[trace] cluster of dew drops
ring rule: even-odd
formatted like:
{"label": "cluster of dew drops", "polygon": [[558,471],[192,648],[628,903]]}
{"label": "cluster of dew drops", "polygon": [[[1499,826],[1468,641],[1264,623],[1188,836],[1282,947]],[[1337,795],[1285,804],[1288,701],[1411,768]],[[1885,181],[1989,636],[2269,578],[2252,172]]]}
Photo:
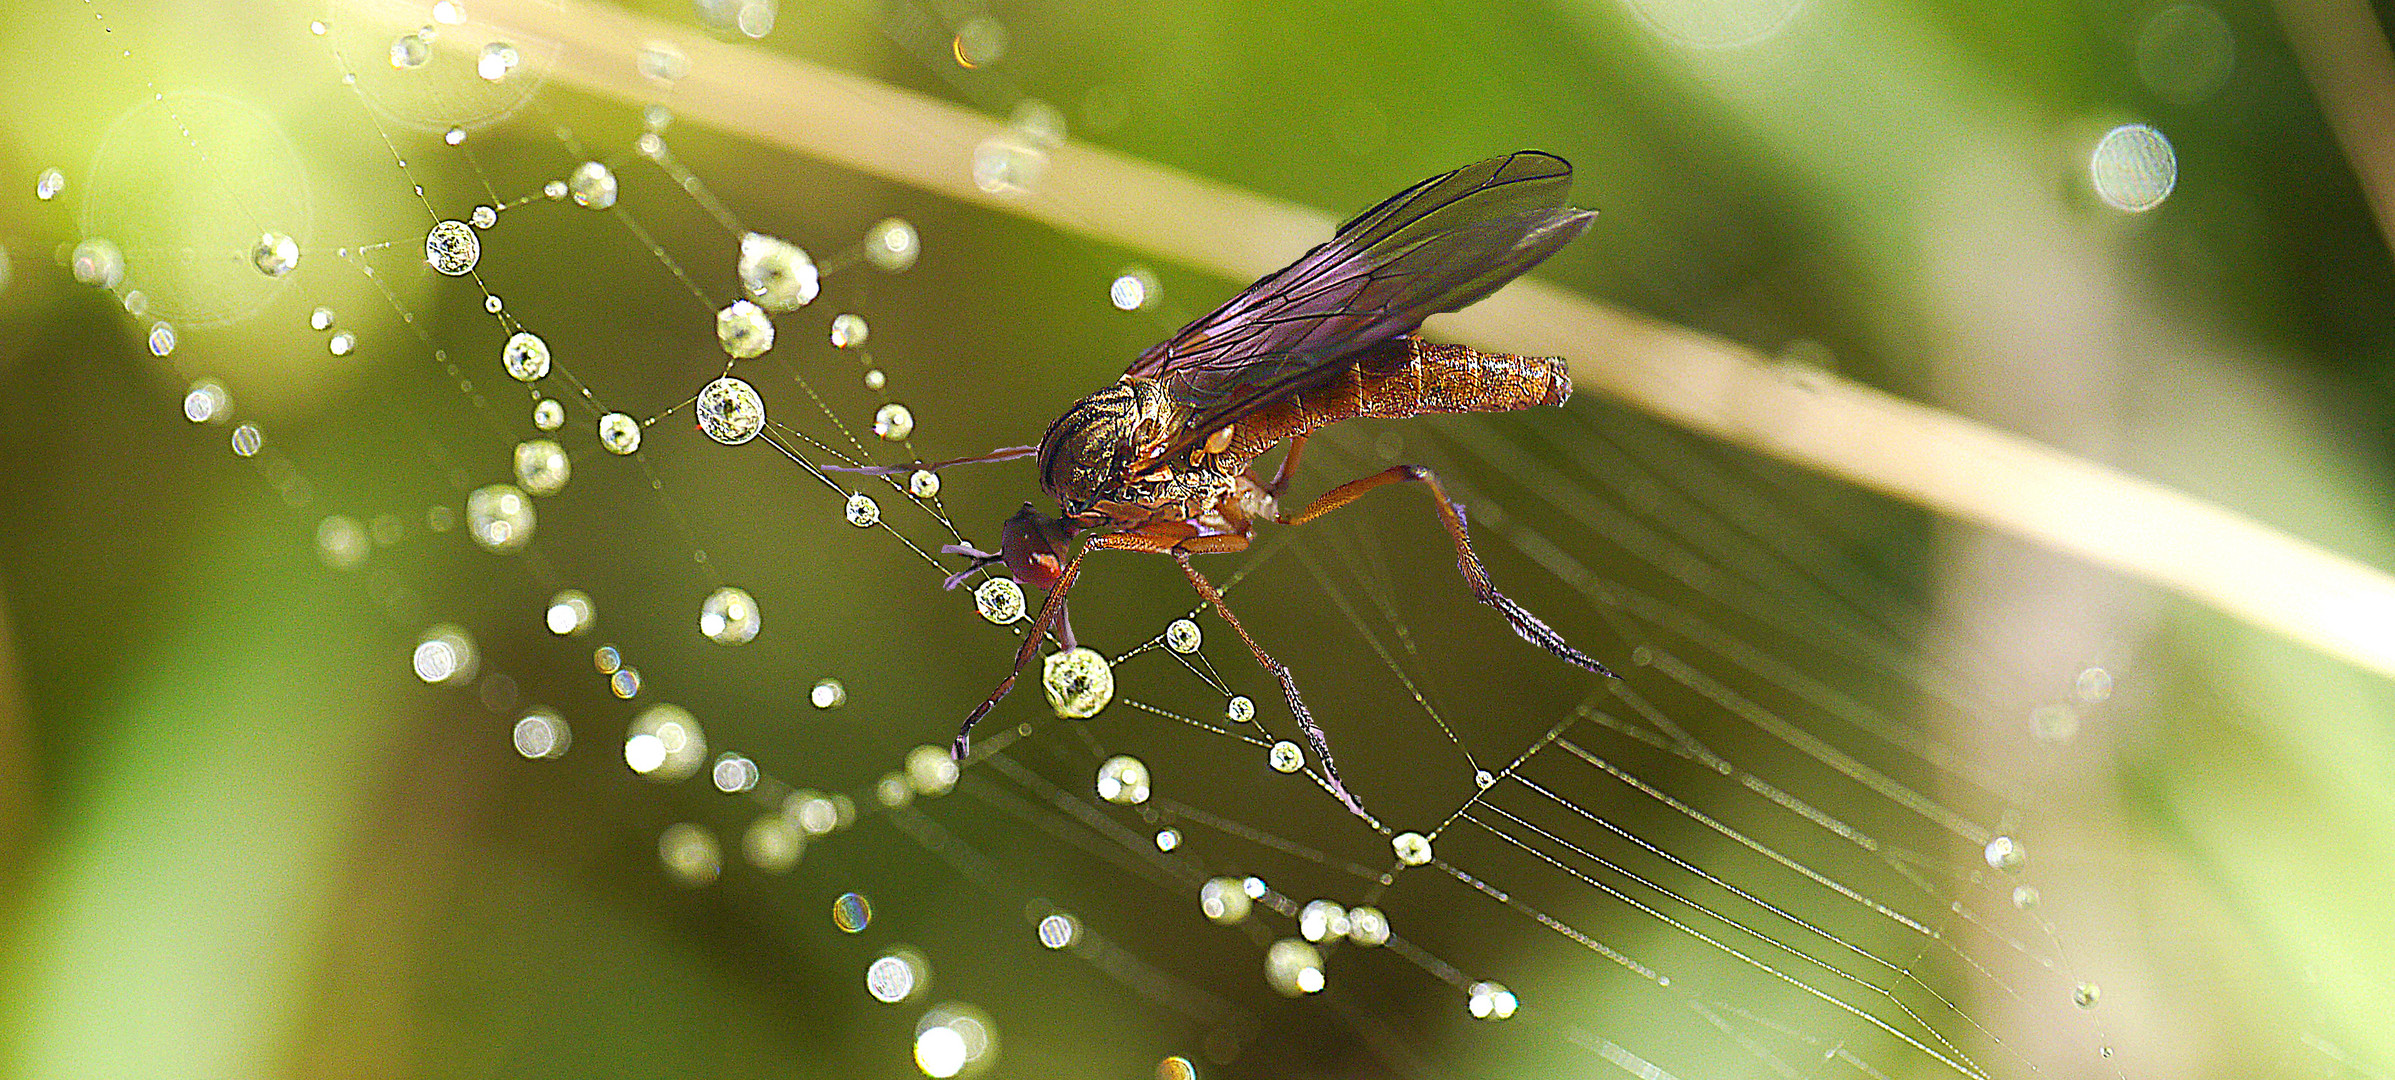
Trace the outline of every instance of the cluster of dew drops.
{"label": "cluster of dew drops", "polygon": [[[853,825],[860,809],[850,797],[779,785],[748,757],[726,749],[712,756],[699,720],[681,706],[658,702],[639,713],[628,726],[622,753],[632,773],[669,784],[704,772],[724,794],[782,791],[777,807],[750,823],[739,841],[745,860],[766,871],[788,871],[809,842]],[[546,339],[505,315],[500,297],[486,294],[485,308],[510,331],[496,358],[506,376],[535,389],[531,418],[539,434],[511,448],[512,483],[485,484],[466,495],[463,522],[472,541],[495,554],[521,550],[535,534],[534,499],[561,493],[573,475],[572,458],[554,435],[568,422],[565,401],[537,392],[558,364]],[[1263,959],[1267,984],[1292,997],[1320,992],[1326,984],[1324,947],[1341,942],[1368,949],[1390,941],[1389,921],[1377,908],[1316,899],[1300,905],[1254,878],[1213,877],[1198,888],[1199,912],[1217,924],[1239,924],[1260,904],[1293,918],[1298,934],[1272,943]],[[733,364],[763,356],[776,342],[775,316],[800,310],[820,295],[823,273],[805,249],[780,237],[750,231],[740,237],[736,270],[742,296],[715,312],[715,337]],[[1007,131],[978,147],[970,163],[976,186],[995,195],[1033,188],[1064,133],[1061,113],[1032,100],[1018,108]],[[931,1009],[917,1025],[916,1060],[929,1076],[948,1076],[985,1059],[995,1033],[989,1016],[952,1002]],[[720,445],[743,445],[766,431],[766,404],[750,382],[727,373],[703,386],[692,401],[698,429]],[[506,206],[486,204],[432,225],[422,239],[425,265],[445,277],[473,275]],[[1060,715],[1094,715],[1111,695],[1111,673],[1101,655],[1078,648],[1049,658],[1046,685]],[[471,634],[443,622],[424,631],[411,652],[414,671],[426,684],[474,685],[482,665]],[[873,801],[891,809],[953,788],[958,768],[943,748],[922,745],[873,787]],[[315,535],[321,558],[339,570],[361,566],[375,546],[394,544],[404,527],[392,514],[364,523],[338,513],[321,519]],[[676,883],[702,887],[720,876],[724,856],[712,832],[683,822],[660,835],[659,862]],[[728,584],[703,598],[697,622],[704,637],[730,647],[752,641],[764,625],[756,598]],[[878,1001],[895,1004],[915,999],[929,983],[929,962],[916,950],[894,946],[867,966],[866,989]],[[541,187],[546,200],[603,212],[616,206],[621,188],[608,164],[587,159]],[[510,740],[527,760],[561,758],[572,744],[571,728],[555,709],[520,709]],[[866,232],[862,260],[883,272],[904,272],[920,254],[920,236],[907,220],[889,217]],[[93,237],[74,246],[67,264],[78,282],[115,292],[126,283],[125,257],[108,239]],[[1109,803],[1139,807],[1154,791],[1148,768],[1136,758],[1115,755],[1098,768],[1094,793]],[[1018,624],[1027,614],[1025,594],[1013,579],[992,575],[973,589],[974,609],[992,625]],[[591,596],[568,588],[553,595],[542,616],[547,630],[560,637],[586,636],[598,622]],[[268,230],[246,252],[258,274],[281,280],[299,268],[303,252],[294,236]],[[182,410],[194,424],[231,424],[233,399],[221,381],[203,376],[189,385]],[[772,0],[703,0],[709,18],[756,38],[773,24]],[[1108,303],[1126,313],[1153,308],[1162,294],[1154,273],[1132,265],[1108,283]],[[646,422],[622,411],[598,410],[594,429],[599,447],[613,455],[639,454]],[[954,44],[959,64],[990,63],[1004,48],[1003,28],[983,17],[960,27]],[[643,691],[642,676],[615,645],[599,645],[592,663],[614,696],[630,701]],[[1465,1005],[1473,1017],[1502,1020],[1514,1014],[1517,1000],[1502,984],[1483,981],[1468,986]],[[1071,913],[1051,909],[1035,918],[1036,937],[1047,949],[1072,949],[1085,933]],[[494,40],[473,57],[476,74],[494,84],[511,77],[523,59],[513,44]],[[328,307],[315,307],[307,321],[335,357],[354,353],[361,341]],[[388,61],[402,71],[430,63],[437,27],[428,26],[393,40]],[[669,84],[688,73],[689,61],[670,45],[650,44],[638,56],[641,73]],[[873,433],[892,443],[912,438],[916,420],[905,404],[885,400],[872,417]],[[843,933],[864,933],[873,921],[870,899],[852,891],[834,900],[832,922]],[[863,316],[841,312],[830,321],[829,342],[840,350],[860,350],[871,334]],[[1194,620],[1170,622],[1160,642],[1177,655],[1198,652],[1203,636]],[[644,157],[661,160],[668,113],[652,106],[637,145]],[[850,493],[840,512],[859,529],[880,523],[880,505],[862,491]],[[1401,867],[1430,863],[1431,841],[1410,831],[1391,840]],[[807,694],[814,709],[836,710],[847,703],[847,688],[825,676]],[[1269,746],[1268,764],[1286,774],[1304,768],[1303,748],[1283,739]],[[243,458],[261,454],[264,433],[246,421],[232,427],[231,448]],[[146,333],[151,353],[166,358],[178,344],[175,326],[155,319]],[[53,167],[37,176],[35,196],[46,203],[64,193],[65,174]],[[938,495],[939,476],[916,470],[903,485],[918,500]],[[1232,694],[1223,717],[1234,724],[1255,721],[1253,700]],[[1159,1077],[1194,1078],[1195,1066],[1178,1055],[1160,1062]],[[462,5],[446,0],[433,8],[436,23],[463,22]],[[1182,846],[1180,830],[1166,826],[1153,839],[1162,853]],[[426,519],[433,531],[449,531],[458,516],[438,506]],[[127,312],[146,317],[147,297],[134,288],[122,296]],[[881,393],[888,377],[867,359],[862,383]],[[465,132],[452,127],[442,141],[458,146]]]}

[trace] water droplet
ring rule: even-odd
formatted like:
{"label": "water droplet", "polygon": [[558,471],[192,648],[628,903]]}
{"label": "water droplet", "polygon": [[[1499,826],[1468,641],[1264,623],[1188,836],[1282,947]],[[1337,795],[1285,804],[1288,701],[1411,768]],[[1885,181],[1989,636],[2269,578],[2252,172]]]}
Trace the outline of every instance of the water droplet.
{"label": "water droplet", "polygon": [[1410,831],[1401,833],[1392,838],[1392,848],[1401,865],[1418,866],[1428,864],[1433,856],[1431,841],[1422,834]]}
{"label": "water droplet", "polygon": [[1225,925],[1235,924],[1244,920],[1251,910],[1252,900],[1245,890],[1241,879],[1218,877],[1206,881],[1199,890],[1199,901],[1202,913],[1211,921]]}
{"label": "water droplet", "polygon": [[1227,720],[1233,723],[1244,723],[1253,721],[1255,716],[1255,707],[1252,699],[1244,695],[1234,695],[1227,703],[1225,713]]}
{"label": "water droplet", "polygon": [[522,490],[512,485],[496,484],[479,488],[469,494],[464,508],[469,533],[477,544],[494,553],[510,552],[524,546],[532,538],[535,521],[531,500]]}
{"label": "water droplet", "polygon": [[1125,270],[1112,281],[1109,290],[1109,299],[1114,307],[1122,311],[1143,310],[1154,306],[1160,299],[1160,286],[1154,275],[1143,268],[1134,267]]}
{"label": "water droplet", "polygon": [[869,369],[864,372],[862,379],[863,384],[867,389],[879,391],[886,386],[886,374],[879,369]]}
{"label": "water droplet", "polygon": [[494,227],[498,219],[498,212],[496,208],[489,205],[478,205],[470,213],[469,222],[474,228],[486,230]]}
{"label": "water droplet", "polygon": [[1045,915],[1037,925],[1037,935],[1042,945],[1050,949],[1064,949],[1077,941],[1080,935],[1080,924],[1071,915],[1059,912]]}
{"label": "water droplet", "polygon": [[1060,147],[1066,140],[1066,120],[1064,114],[1052,104],[1036,99],[1025,99],[1017,104],[1010,115],[1009,126],[1034,145],[1051,150]]}
{"label": "water droplet", "polygon": [[737,794],[753,790],[760,778],[760,770],[752,760],[738,753],[726,751],[718,756],[710,772],[711,783],[721,792],[727,794]]}
{"label": "water droplet", "polygon": [[667,42],[654,41],[643,44],[638,53],[637,60],[638,70],[646,77],[668,83],[676,82],[688,75],[691,65],[687,56],[675,46]]}
{"label": "water droplet", "polygon": [[936,496],[940,489],[940,481],[937,474],[926,470],[916,470],[909,475],[908,488],[910,494],[917,498],[927,499]]}
{"label": "water droplet", "polygon": [[2174,189],[2177,177],[2177,164],[2171,143],[2159,131],[2145,124],[2126,124],[2113,129],[2100,139],[2091,157],[2090,174],[2098,198],[2114,208],[2133,213],[2149,211],[2160,205]]}
{"label": "water droplet", "polygon": [[700,429],[713,440],[726,445],[738,445],[751,440],[763,429],[766,419],[765,406],[757,392],[746,381],[726,376],[709,383],[697,397],[695,408]]}
{"label": "water droplet", "polygon": [[432,6],[432,14],[435,22],[445,25],[461,25],[467,20],[463,4],[455,0],[439,0]]}
{"label": "water droplet", "polygon": [[1997,836],[1986,845],[1984,856],[1986,863],[1992,868],[2005,871],[2018,871],[2025,863],[2026,857],[2024,849],[2010,836]]}
{"label": "water droplet", "polygon": [[659,158],[665,153],[665,145],[660,135],[655,132],[644,132],[635,139],[635,148],[642,156],[654,160]]}
{"label": "water droplet", "polygon": [[668,826],[661,835],[659,843],[660,862],[669,877],[684,887],[703,887],[714,882],[721,873],[721,851],[713,835],[699,825],[684,822]]}
{"label": "water droplet", "polygon": [[310,315],[309,324],[312,329],[319,331],[327,330],[332,326],[334,319],[334,312],[328,307],[319,307],[314,309]]}
{"label": "water droplet", "polygon": [[986,193],[996,195],[1024,194],[1038,186],[1048,162],[1046,153],[1032,146],[1017,136],[1009,134],[992,137],[982,142],[974,150],[971,159],[971,174],[977,188]]}
{"label": "water droplet", "polygon": [[537,439],[521,442],[516,446],[513,458],[514,471],[520,485],[530,494],[541,496],[553,495],[562,489],[570,478],[570,460],[561,446],[552,440]]}
{"label": "water droplet", "polygon": [[565,183],[576,205],[595,210],[603,210],[611,207],[617,202],[618,184],[613,172],[601,162],[586,161],[575,167]]}
{"label": "water droplet", "polygon": [[880,510],[877,502],[863,493],[856,493],[849,496],[843,507],[843,517],[852,525],[859,528],[868,528],[880,522]]}
{"label": "water droplet", "polygon": [[1294,741],[1280,740],[1271,745],[1268,754],[1268,762],[1271,768],[1282,773],[1294,773],[1303,768],[1305,761],[1303,750]]}
{"label": "water droplet", "polygon": [[819,270],[804,250],[785,240],[753,232],[742,236],[738,273],[747,296],[768,311],[790,311],[809,303],[819,294]]}
{"label": "water droplet", "polygon": [[1096,715],[1110,702],[1114,691],[1114,682],[1109,664],[1101,654],[1084,647],[1055,653],[1046,657],[1043,664],[1042,685],[1053,708],[1060,718],[1081,719]]}
{"label": "water droplet", "polygon": [[154,356],[165,358],[172,353],[177,343],[176,331],[172,324],[165,321],[158,321],[153,324],[147,336],[147,346]]}
{"label": "water droplet", "polygon": [[462,127],[452,127],[445,132],[443,136],[444,141],[447,145],[454,146],[461,145],[467,135]]}
{"label": "water droplet", "polygon": [[1299,939],[1281,939],[1268,948],[1265,960],[1265,973],[1268,984],[1284,995],[1295,997],[1320,991],[1325,985],[1322,954],[1315,946]]}
{"label": "water droplet", "polygon": [[329,28],[326,23],[320,20],[312,21],[309,25],[310,32],[316,36],[323,36],[328,32]]}
{"label": "water droplet", "polygon": [[833,905],[833,921],[836,927],[845,933],[858,933],[869,926],[872,918],[871,900],[861,894],[850,892],[837,897]]}
{"label": "water droplet", "polygon": [[183,408],[186,419],[194,423],[214,422],[220,423],[229,416],[231,404],[228,393],[222,385],[211,379],[204,379],[193,382],[184,399]]}
{"label": "water droplet", "polygon": [[1486,769],[1476,771],[1474,779],[1477,787],[1484,790],[1493,786],[1499,778],[1494,774]]}
{"label": "water droplet", "polygon": [[[628,728],[624,751],[626,763],[635,773],[660,782],[678,782],[694,774],[707,759],[707,746],[698,722],[687,710],[673,704],[659,704],[650,707],[635,717]],[[632,669],[618,670],[617,676]]]}
{"label": "water droplet", "polygon": [[535,403],[532,418],[536,428],[542,431],[554,431],[561,427],[565,419],[565,410],[560,402],[553,398],[544,398]]}
{"label": "water droplet", "polygon": [[1026,610],[1025,596],[1019,584],[1008,578],[993,577],[981,583],[974,590],[975,609],[988,621],[998,625],[1008,625],[1023,618]]}
{"label": "water droplet", "polygon": [[1155,842],[1159,851],[1168,853],[1177,849],[1182,841],[1182,836],[1178,829],[1170,828],[1165,828],[1156,833]]}
{"label": "water droplet", "polygon": [[402,70],[413,70],[425,64],[430,54],[430,45],[422,32],[401,35],[394,40],[389,50],[389,60],[393,67]]}
{"label": "water droplet", "polygon": [[899,272],[911,267],[918,257],[920,244],[919,234],[909,222],[899,218],[888,218],[879,222],[868,231],[863,254],[869,263],[886,272]]}
{"label": "water droplet", "polygon": [[355,350],[357,340],[355,334],[350,331],[345,330],[334,333],[328,340],[327,345],[328,350],[332,356],[346,356]]}
{"label": "water droplet", "polygon": [[237,455],[245,458],[254,456],[261,451],[263,442],[262,432],[256,425],[245,423],[236,427],[231,434],[230,443],[232,451]]}
{"label": "water droplet", "polygon": [[774,340],[774,327],[765,311],[749,300],[739,300],[722,309],[717,315],[716,326],[719,341],[727,354],[736,359],[745,359],[759,356],[771,348]]}
{"label": "water droplet", "polygon": [[564,590],[554,595],[544,613],[544,623],[551,633],[560,636],[585,634],[595,620],[595,605],[587,594],[578,590]]}
{"label": "water droplet", "polygon": [[742,843],[743,855],[753,865],[768,872],[779,873],[788,871],[795,865],[804,849],[805,835],[786,814],[768,813],[755,818],[744,832]]}
{"label": "water droplet", "polygon": [[1147,802],[1151,794],[1151,780],[1149,770],[1139,759],[1126,755],[1117,755],[1106,760],[1099,768],[1096,778],[1096,793],[1101,799],[1121,805],[1136,805]]}
{"label": "water droplet", "polygon": [[511,740],[518,753],[528,759],[552,759],[563,756],[568,750],[571,740],[570,729],[562,717],[553,711],[539,708],[521,717],[512,728]]}
{"label": "water droplet", "polygon": [[2080,703],[2092,705],[2106,702],[2111,697],[2114,687],[2113,677],[2109,671],[2099,666],[2091,666],[2081,671],[2075,679],[2074,696]]}
{"label": "water droplet", "polygon": [[280,278],[290,273],[299,264],[300,252],[295,239],[285,234],[268,232],[261,235],[252,247],[251,256],[253,264],[261,273],[271,278]]}
{"label": "water droplet", "polygon": [[1508,1019],[1516,1012],[1518,1005],[1517,997],[1501,984],[1491,981],[1474,982],[1467,990],[1467,1009],[1473,1017],[1491,1021]]}
{"label": "water droplet", "polygon": [[652,104],[645,107],[642,112],[643,126],[648,132],[662,134],[671,124],[674,115],[663,104]]}
{"label": "water droplet", "polygon": [[2011,899],[2016,909],[2028,910],[2037,906],[2041,898],[2040,892],[2035,886],[2022,885],[2012,890]]}
{"label": "water droplet", "polygon": [[886,774],[876,782],[874,790],[875,799],[882,806],[895,809],[910,804],[914,796],[911,788],[903,774],[894,772]]}
{"label": "water droplet", "polygon": [[439,624],[428,629],[420,638],[412,654],[412,666],[417,676],[426,683],[440,685],[463,685],[471,682],[478,668],[478,654],[472,639],[460,628],[452,624]]}
{"label": "water droplet", "polygon": [[429,230],[425,244],[427,263],[440,273],[449,276],[461,276],[471,273],[479,262],[480,241],[468,223],[451,219],[438,222]]}
{"label": "water droplet", "polygon": [[1197,1071],[1195,1065],[1188,1058],[1176,1055],[1166,1057],[1159,1062],[1156,1072],[1156,1080],[1197,1080]]}
{"label": "water droplet", "polygon": [[552,201],[561,201],[568,195],[568,186],[564,180],[554,179],[544,183],[542,190],[544,196]]}
{"label": "water droplet", "polygon": [[720,644],[729,645],[745,644],[756,636],[761,626],[761,613],[753,598],[743,590],[727,586],[710,593],[703,602],[698,624],[703,635]]}
{"label": "water droplet", "polygon": [[1379,909],[1369,906],[1358,906],[1348,911],[1349,925],[1348,936],[1350,941],[1361,947],[1375,947],[1386,943],[1390,935],[1390,929],[1386,917]]}
{"label": "water droplet", "polygon": [[641,428],[638,422],[626,413],[610,412],[600,417],[597,423],[598,438],[603,448],[614,454],[627,455],[634,453],[639,449],[641,441]]}
{"label": "water droplet", "polygon": [[1196,653],[1202,644],[1202,630],[1192,619],[1182,618],[1169,623],[1165,630],[1164,641],[1167,648],[1176,653],[1186,655]]}
{"label": "water droplet", "polygon": [[811,688],[809,698],[811,704],[818,709],[835,709],[845,704],[847,697],[844,686],[839,680],[827,677],[820,680]]}
{"label": "water droplet", "polygon": [[113,290],[122,282],[125,268],[122,253],[112,242],[101,238],[90,238],[82,241],[74,248],[70,260],[70,268],[73,276],[78,283]]}
{"label": "water droplet", "polygon": [[2092,1009],[2099,1003],[2100,989],[2097,984],[2090,982],[2083,982],[2076,985],[2073,992],[2073,1003],[2081,1009]]}
{"label": "water droplet", "polygon": [[1317,899],[1308,903],[1300,910],[1298,921],[1300,935],[1310,942],[1318,943],[1347,936],[1351,928],[1348,913],[1343,906],[1329,900]]}
{"label": "water droplet", "polygon": [[952,39],[952,52],[959,65],[968,68],[984,67],[999,60],[1005,53],[1008,43],[1008,36],[1003,26],[988,16],[975,16],[961,25]]}
{"label": "water droplet", "polygon": [[905,768],[908,784],[918,796],[931,797],[943,795],[952,789],[959,778],[960,770],[949,749],[941,746],[923,745],[912,749],[906,759]]}
{"label": "water droplet", "polygon": [[486,81],[499,82],[517,67],[521,58],[518,49],[508,42],[494,41],[485,45],[478,56],[476,67],[477,74]]}
{"label": "water droplet", "polygon": [[867,342],[870,328],[862,317],[851,313],[843,313],[834,317],[831,323],[829,340],[834,347],[843,348],[859,347]]}
{"label": "water droplet", "polygon": [[638,695],[642,685],[641,676],[635,668],[625,667],[612,675],[608,683],[610,692],[620,699],[628,700]]}
{"label": "water droplet", "polygon": [[916,1064],[925,1074],[938,1080],[970,1071],[977,1072],[987,1068],[994,1059],[996,1044],[994,1024],[977,1009],[962,1004],[948,1004],[931,1009],[918,1021],[914,1052]]}
{"label": "water droplet", "polygon": [[319,556],[329,567],[340,570],[353,569],[362,564],[369,553],[371,546],[365,529],[354,519],[341,515],[329,515],[321,520],[316,531],[316,539]]}
{"label": "water droplet", "polygon": [[910,437],[916,427],[910,408],[895,402],[882,405],[875,413],[873,428],[876,435],[888,441],[902,441]]}
{"label": "water droplet", "polygon": [[915,950],[899,948],[877,958],[868,965],[864,982],[870,996],[883,1003],[897,1004],[915,997],[928,981],[928,965]]}
{"label": "water droplet", "polygon": [[65,180],[61,170],[53,167],[42,170],[37,177],[36,191],[37,199],[44,201],[54,200],[65,189]]}
{"label": "water droplet", "polygon": [[622,669],[621,654],[615,647],[603,645],[593,651],[593,663],[595,670],[602,674],[612,674]]}

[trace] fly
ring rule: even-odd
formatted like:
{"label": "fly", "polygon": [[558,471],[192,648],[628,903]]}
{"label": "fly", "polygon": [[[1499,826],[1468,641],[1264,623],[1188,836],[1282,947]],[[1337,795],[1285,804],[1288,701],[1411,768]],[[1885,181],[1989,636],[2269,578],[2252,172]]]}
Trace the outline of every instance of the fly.
{"label": "fly", "polygon": [[[1401,464],[1332,489],[1293,514],[1279,508],[1310,434],[1352,418],[1515,410],[1564,403],[1572,387],[1562,358],[1516,356],[1424,341],[1414,333],[1428,315],[1464,309],[1542,261],[1583,232],[1596,213],[1565,206],[1571,166],[1556,155],[1524,150],[1421,181],[1343,224],[1332,238],[1143,353],[1118,381],[1076,402],[1050,425],[1040,443],[927,466],[876,467],[870,473],[1036,456],[1043,488],[1061,505],[1057,516],[1044,515],[1029,503],[1004,523],[996,553],[954,544],[943,550],[974,560],[947,583],[952,589],[973,570],[1002,561],[1017,581],[1046,590],[1044,602],[1006,677],[966,718],[951,751],[963,759],[972,727],[1004,698],[1046,635],[1073,644],[1065,598],[1091,551],[1114,550],[1168,555],[1282,688],[1291,712],[1319,757],[1328,786],[1353,813],[1365,814],[1336,773],[1327,739],[1306,708],[1292,673],[1257,644],[1190,557],[1245,550],[1260,519],[1293,526],[1316,519],[1383,485],[1411,480],[1426,485],[1475,598],[1499,611],[1518,635],[1573,665],[1607,676],[1614,674],[1494,587],[1470,545],[1464,513],[1427,468]],[[1269,481],[1249,471],[1253,460],[1286,439],[1290,447]]]}

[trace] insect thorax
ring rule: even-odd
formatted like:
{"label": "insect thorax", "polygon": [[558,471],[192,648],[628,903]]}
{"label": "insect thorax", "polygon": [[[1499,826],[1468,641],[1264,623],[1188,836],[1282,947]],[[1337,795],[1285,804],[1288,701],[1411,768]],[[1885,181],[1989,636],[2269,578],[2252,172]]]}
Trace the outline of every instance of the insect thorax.
{"label": "insect thorax", "polygon": [[1219,487],[1213,477],[1146,469],[1142,475],[1132,475],[1155,449],[1182,430],[1186,411],[1161,385],[1150,379],[1128,378],[1092,393],[1069,407],[1046,431],[1038,456],[1043,487],[1057,499],[1067,517],[1086,512],[1102,501],[1154,506],[1163,502],[1179,502],[1198,494],[1197,488]]}

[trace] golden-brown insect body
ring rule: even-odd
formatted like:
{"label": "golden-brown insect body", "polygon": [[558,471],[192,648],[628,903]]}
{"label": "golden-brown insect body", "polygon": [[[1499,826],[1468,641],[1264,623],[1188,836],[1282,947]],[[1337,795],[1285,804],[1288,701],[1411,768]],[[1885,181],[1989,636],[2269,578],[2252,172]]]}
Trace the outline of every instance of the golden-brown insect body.
{"label": "golden-brown insect body", "polygon": [[1305,435],[1336,422],[1363,417],[1401,418],[1430,413],[1500,412],[1563,403],[1572,390],[1564,359],[1481,352],[1460,345],[1432,343],[1408,335],[1359,354],[1355,363],[1320,384],[1264,406],[1238,419],[1234,436],[1222,457],[1229,467],[1242,468],[1282,439]]}

